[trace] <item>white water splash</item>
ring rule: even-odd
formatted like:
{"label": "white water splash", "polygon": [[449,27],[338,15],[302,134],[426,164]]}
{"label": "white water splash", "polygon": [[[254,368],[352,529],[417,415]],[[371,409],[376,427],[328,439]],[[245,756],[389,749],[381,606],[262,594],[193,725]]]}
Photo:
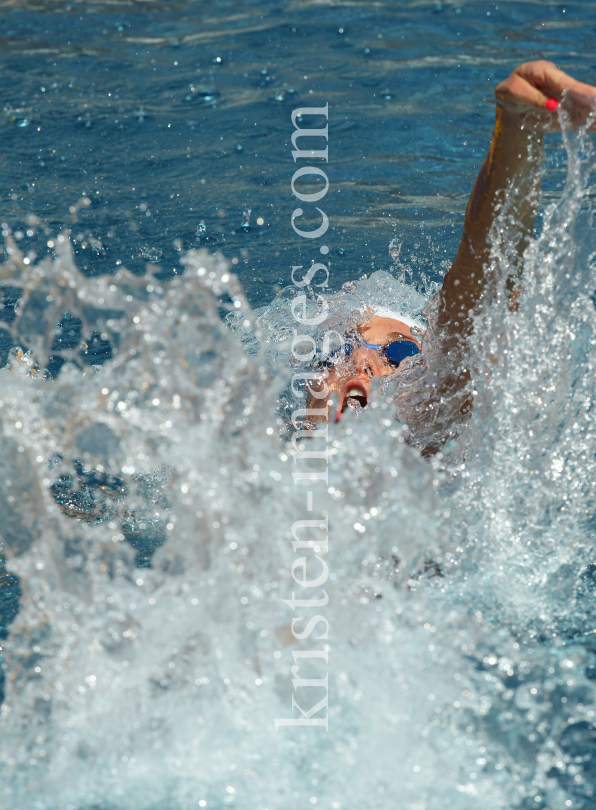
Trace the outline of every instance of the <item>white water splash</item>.
{"label": "white water splash", "polygon": [[[65,239],[55,262],[27,268],[14,247],[4,277],[25,290],[20,318],[30,354],[15,351],[1,376],[3,433],[0,489],[7,568],[21,579],[20,609],[4,645],[6,681],[0,744],[0,795],[5,806],[39,810],[239,808],[433,808],[590,807],[593,785],[590,757],[594,749],[593,556],[595,435],[592,430],[596,315],[590,296],[596,285],[590,217],[580,211],[592,158],[584,135],[568,141],[569,174],[564,197],[549,212],[542,235],[526,250],[523,293],[513,314],[506,291],[507,264],[495,233],[494,263],[499,282],[492,307],[481,316],[473,357],[474,411],[442,458],[424,462],[407,442],[388,391],[376,397],[358,420],[346,419],[331,431],[330,490],[315,498],[315,514],[328,511],[330,570],[329,734],[275,732],[272,719],[291,715],[291,613],[282,601],[292,593],[290,525],[305,515],[305,497],[292,483],[293,460],[280,440],[277,401],[286,386],[283,298],[254,316],[222,258],[189,253],[185,275],[166,284],[122,273],[114,279],[89,280],[77,273]],[[114,346],[114,358],[100,366],[85,366],[75,351],[54,381],[44,378],[43,369],[55,338],[54,325],[66,310],[80,319],[85,336],[98,324]],[[251,353],[220,319],[218,299],[227,294],[240,304],[240,330]],[[341,293],[350,318],[367,282]],[[403,292],[391,277],[374,273],[373,281]],[[411,292],[411,314],[418,314],[424,302]],[[423,378],[410,384],[420,404]],[[409,394],[403,384],[399,392],[400,413]]]}

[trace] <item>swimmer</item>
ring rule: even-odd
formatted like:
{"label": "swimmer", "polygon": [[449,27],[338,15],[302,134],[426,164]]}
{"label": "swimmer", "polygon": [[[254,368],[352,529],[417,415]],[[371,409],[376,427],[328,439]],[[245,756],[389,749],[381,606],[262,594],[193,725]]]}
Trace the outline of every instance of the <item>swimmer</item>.
{"label": "swimmer", "polygon": [[[546,60],[523,64],[496,87],[496,117],[490,149],[476,180],[466,209],[463,233],[457,254],[439,292],[433,336],[439,339],[442,354],[458,353],[473,328],[473,317],[490,282],[485,271],[491,248],[489,235],[497,207],[504,201],[507,190],[513,195],[512,210],[517,227],[512,246],[516,255],[520,257],[532,235],[537,207],[544,133],[560,129],[557,114],[559,103],[563,105],[574,127],[586,124],[590,116],[595,114],[596,88],[577,81]],[[366,407],[370,399],[373,378],[394,375],[407,358],[424,350],[419,333],[413,334],[414,322],[396,313],[368,311],[366,318],[351,335],[346,336],[346,350],[337,362],[328,361],[310,406],[322,409],[334,400],[334,419],[339,421],[348,408]],[[465,370],[448,384],[451,393],[462,389],[467,380]],[[465,402],[459,410],[463,415],[466,406]]]}

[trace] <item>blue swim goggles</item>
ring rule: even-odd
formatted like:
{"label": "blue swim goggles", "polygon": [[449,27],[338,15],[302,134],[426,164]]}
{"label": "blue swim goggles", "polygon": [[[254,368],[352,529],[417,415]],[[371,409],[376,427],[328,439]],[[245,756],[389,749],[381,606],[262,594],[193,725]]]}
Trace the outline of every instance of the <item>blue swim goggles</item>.
{"label": "blue swim goggles", "polygon": [[397,368],[403,360],[419,353],[420,351],[417,345],[412,341],[405,339],[391,342],[385,345],[368,343],[364,338],[360,338],[359,344],[353,344],[347,341],[344,343],[343,354],[340,348],[329,354],[325,360],[321,361],[318,365],[329,368],[336,364],[340,358],[346,360],[359,345],[378,351],[392,367]]}

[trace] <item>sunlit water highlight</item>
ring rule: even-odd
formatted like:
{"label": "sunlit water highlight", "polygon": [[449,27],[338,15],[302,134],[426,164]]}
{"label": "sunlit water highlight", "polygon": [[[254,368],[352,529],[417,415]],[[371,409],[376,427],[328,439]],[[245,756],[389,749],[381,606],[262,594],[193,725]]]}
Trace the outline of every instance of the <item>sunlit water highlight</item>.
{"label": "sunlit water highlight", "polygon": [[[479,318],[471,357],[473,412],[432,462],[421,459],[415,445],[445,429],[441,415],[427,425],[413,411],[434,374],[432,348],[410,376],[379,392],[365,412],[333,427],[329,491],[315,498],[315,512],[329,511],[330,660],[329,734],[274,730],[273,719],[291,714],[291,613],[281,601],[292,593],[290,526],[305,514],[305,496],[292,483],[293,461],[278,435],[283,421],[277,406],[290,376],[284,365],[284,296],[254,316],[223,258],[190,252],[184,275],[166,283],[122,273],[115,278],[87,279],[76,270],[67,238],[56,242],[56,260],[28,266],[12,242],[2,280],[23,290],[21,312],[13,325],[30,352],[12,349],[8,368],[2,371],[3,433],[0,488],[7,567],[21,582],[20,610],[4,643],[5,677],[0,764],[1,806],[41,810],[238,808],[513,808],[593,807],[595,731],[594,489],[595,269],[591,215],[583,209],[593,158],[588,138],[567,135],[568,175],[562,199],[547,212],[541,234],[525,252],[523,293],[513,313],[506,288],[510,267],[499,233],[506,234],[507,210],[495,225],[493,263],[496,286],[491,306]],[[335,313],[353,313],[380,284],[411,314],[420,315],[425,298],[382,273],[335,295]],[[113,347],[113,357],[101,365],[86,365],[54,326],[67,310],[88,337],[95,328]],[[220,298],[239,303],[245,342],[221,320]],[[52,381],[43,370],[59,337],[68,361]],[[415,423],[408,440],[400,419]]]}

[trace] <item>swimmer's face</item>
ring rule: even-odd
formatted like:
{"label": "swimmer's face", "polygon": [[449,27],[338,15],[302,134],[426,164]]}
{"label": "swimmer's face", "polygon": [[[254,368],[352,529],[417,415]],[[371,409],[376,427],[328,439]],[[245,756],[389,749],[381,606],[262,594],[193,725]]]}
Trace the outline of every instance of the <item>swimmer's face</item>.
{"label": "swimmer's face", "polygon": [[[321,379],[311,383],[312,393],[308,401],[308,407],[312,409],[325,409],[328,414],[327,405],[332,395],[336,402],[336,413],[331,418],[339,420],[349,408],[367,407],[371,394],[373,377],[382,377],[395,374],[397,370],[379,351],[363,346],[355,348],[347,358],[321,373]],[[409,327],[401,322],[393,319],[374,316],[368,321],[357,328],[366,341],[378,345],[386,345],[394,340],[405,339],[412,341],[420,348],[420,341],[413,336]]]}

